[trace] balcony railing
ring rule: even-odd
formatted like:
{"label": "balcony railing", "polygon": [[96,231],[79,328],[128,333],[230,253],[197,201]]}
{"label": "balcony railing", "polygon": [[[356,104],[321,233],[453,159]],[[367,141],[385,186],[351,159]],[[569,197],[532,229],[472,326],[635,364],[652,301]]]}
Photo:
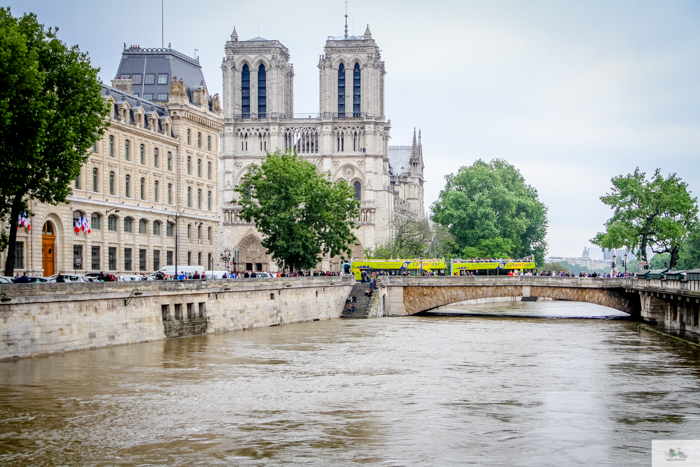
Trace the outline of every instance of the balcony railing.
{"label": "balcony railing", "polygon": [[363,120],[369,118],[375,118],[364,112],[352,112],[347,112],[300,113],[280,113],[276,112],[258,113],[251,112],[249,113],[234,114],[233,119],[228,118],[224,121],[230,121],[235,120],[237,121],[244,120],[264,121],[275,120],[335,120],[339,119],[344,120]]}
{"label": "balcony railing", "polygon": [[223,209],[223,221],[224,225],[252,225],[252,223],[246,221],[240,217],[240,213],[241,209],[240,207],[233,207],[235,208]]}
{"label": "balcony railing", "polygon": [[375,223],[376,208],[360,208],[360,217],[354,220],[361,225],[370,225]]}

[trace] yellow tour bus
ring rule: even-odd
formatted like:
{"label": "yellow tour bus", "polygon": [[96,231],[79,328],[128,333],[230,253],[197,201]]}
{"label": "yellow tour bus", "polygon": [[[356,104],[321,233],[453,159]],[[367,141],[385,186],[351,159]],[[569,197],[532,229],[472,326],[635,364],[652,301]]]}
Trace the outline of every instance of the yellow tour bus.
{"label": "yellow tour bus", "polygon": [[[439,275],[444,275],[446,267],[444,259],[353,259],[349,265],[351,274],[354,274],[357,280],[361,280],[361,271],[374,272],[383,272],[387,275],[403,275],[407,273],[410,275],[422,275],[423,273]],[[348,266],[346,262],[346,271]]]}
{"label": "yellow tour bus", "polygon": [[508,259],[486,259],[480,260],[476,259],[472,260],[453,259],[451,264],[452,268],[451,272],[453,276],[478,275],[509,275],[509,273],[518,274],[523,274],[527,271],[531,271],[535,269],[535,263],[534,256],[516,260]]}

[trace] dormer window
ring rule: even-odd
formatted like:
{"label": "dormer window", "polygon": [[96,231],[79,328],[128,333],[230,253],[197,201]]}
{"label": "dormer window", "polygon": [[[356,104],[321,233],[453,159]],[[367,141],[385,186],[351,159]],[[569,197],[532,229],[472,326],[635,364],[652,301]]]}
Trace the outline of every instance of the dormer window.
{"label": "dormer window", "polygon": [[152,101],[153,99],[153,94],[144,94],[144,99],[147,100]]}
{"label": "dormer window", "polygon": [[146,85],[150,85],[155,84],[155,74],[146,74],[145,77],[145,83]]}
{"label": "dormer window", "polygon": [[133,78],[133,83],[134,85],[138,85],[142,84],[142,74],[134,74],[132,80]]}
{"label": "dormer window", "polygon": [[159,93],[158,96],[157,100],[160,101],[164,102],[168,100],[168,94],[166,93]]}
{"label": "dormer window", "polygon": [[158,83],[159,85],[168,84],[168,74],[159,74],[158,77]]}

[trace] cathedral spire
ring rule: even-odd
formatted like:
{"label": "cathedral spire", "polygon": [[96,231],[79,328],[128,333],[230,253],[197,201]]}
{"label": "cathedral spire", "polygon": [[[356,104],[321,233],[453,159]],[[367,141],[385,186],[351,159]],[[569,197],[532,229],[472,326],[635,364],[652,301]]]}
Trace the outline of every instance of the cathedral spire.
{"label": "cathedral spire", "polygon": [[236,31],[235,27],[234,25],[234,29],[231,35],[231,41],[235,42],[238,41],[238,35]]}
{"label": "cathedral spire", "polygon": [[368,23],[367,26],[366,30],[364,34],[364,39],[367,40],[371,40],[372,38],[372,36]]}
{"label": "cathedral spire", "polygon": [[414,149],[416,146],[416,128],[414,127],[413,144]]}

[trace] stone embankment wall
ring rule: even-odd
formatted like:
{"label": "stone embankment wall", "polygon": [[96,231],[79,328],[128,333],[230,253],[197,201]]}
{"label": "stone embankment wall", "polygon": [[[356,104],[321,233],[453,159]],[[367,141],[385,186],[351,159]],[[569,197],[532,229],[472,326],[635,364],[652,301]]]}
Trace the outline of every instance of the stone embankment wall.
{"label": "stone embankment wall", "polygon": [[298,322],[338,318],[355,281],[352,276],[342,277],[319,277],[193,281],[170,281],[38,284],[13,284],[0,286],[0,359],[29,356],[131,343],[143,342],[173,337],[240,330]]}

